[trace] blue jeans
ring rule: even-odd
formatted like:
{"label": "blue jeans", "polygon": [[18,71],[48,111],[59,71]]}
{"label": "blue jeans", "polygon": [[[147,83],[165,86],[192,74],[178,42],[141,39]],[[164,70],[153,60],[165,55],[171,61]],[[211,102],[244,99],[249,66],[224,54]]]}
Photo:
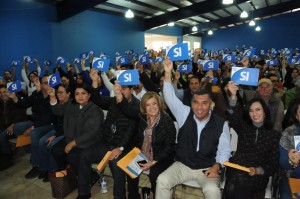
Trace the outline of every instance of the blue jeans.
{"label": "blue jeans", "polygon": [[[12,151],[10,147],[9,140],[9,135],[7,133],[6,129],[0,132],[0,152],[4,154],[12,155]],[[13,127],[13,134],[16,136],[23,134],[25,130],[34,125],[32,121],[25,121],[23,122],[15,123]]]}
{"label": "blue jeans", "polygon": [[52,172],[58,169],[57,163],[56,162],[53,157],[50,150],[52,146],[62,139],[64,137],[62,136],[57,137],[50,143],[49,147],[47,142],[46,142],[48,138],[54,135],[55,135],[56,131],[54,130],[52,130],[42,137],[39,141],[39,166],[40,170]]}
{"label": "blue jeans", "polygon": [[47,126],[38,127],[33,129],[30,134],[31,140],[31,163],[33,167],[39,167],[39,140],[48,132],[54,129],[53,125],[45,125]]}
{"label": "blue jeans", "polygon": [[292,197],[292,196],[289,184],[288,179],[287,177],[282,177],[279,181],[279,188],[280,198],[283,199],[291,199]]}
{"label": "blue jeans", "polygon": [[[47,126],[43,126],[32,129],[31,133],[30,131],[31,146],[30,144],[31,156],[31,162],[32,166],[37,167],[39,166],[39,141],[46,133],[54,129],[53,125],[45,125]],[[15,124],[14,125],[14,134],[17,136],[24,133],[25,130],[34,125],[32,121],[27,121],[25,122],[19,122]]]}

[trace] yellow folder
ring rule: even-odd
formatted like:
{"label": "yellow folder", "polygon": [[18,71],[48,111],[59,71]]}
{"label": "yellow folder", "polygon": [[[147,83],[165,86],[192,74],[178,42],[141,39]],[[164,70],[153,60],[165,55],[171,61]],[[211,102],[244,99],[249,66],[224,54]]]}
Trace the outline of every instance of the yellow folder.
{"label": "yellow folder", "polygon": [[246,172],[250,172],[250,169],[246,167],[238,165],[239,164],[236,164],[228,162],[223,162],[223,165],[226,166],[241,170]]}
{"label": "yellow folder", "polygon": [[109,150],[100,162],[97,167],[98,171],[101,172],[102,172],[105,167],[109,161],[109,159],[111,155],[112,152],[110,151]]}
{"label": "yellow folder", "polygon": [[142,171],[137,163],[138,161],[145,160],[147,161],[147,158],[143,155],[139,149],[135,147],[136,148],[134,148],[120,160],[117,162],[117,166],[118,166],[130,176],[131,178],[135,178],[139,176],[139,175]]}
{"label": "yellow folder", "polygon": [[27,136],[23,135],[19,135],[17,138],[16,143],[16,147],[20,147],[31,144],[31,139],[29,135]]}

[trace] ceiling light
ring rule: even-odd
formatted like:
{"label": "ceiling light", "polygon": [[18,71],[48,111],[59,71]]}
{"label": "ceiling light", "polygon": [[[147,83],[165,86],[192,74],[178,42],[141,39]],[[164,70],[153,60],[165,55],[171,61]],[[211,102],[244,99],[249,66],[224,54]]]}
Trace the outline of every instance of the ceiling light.
{"label": "ceiling light", "polygon": [[168,26],[174,26],[176,24],[174,22],[170,22],[169,24],[168,22]]}
{"label": "ceiling light", "polygon": [[195,26],[193,26],[192,31],[194,32],[198,31],[198,28]]}
{"label": "ceiling light", "polygon": [[210,20],[206,19],[205,22],[210,22]]}
{"label": "ceiling light", "polygon": [[208,33],[208,35],[213,35],[213,31],[211,30],[209,30]]}
{"label": "ceiling light", "polygon": [[125,14],[125,17],[128,18],[133,18],[134,17],[134,13],[129,9],[128,10]]}
{"label": "ceiling light", "polygon": [[242,18],[247,18],[248,17],[248,13],[245,11],[243,11],[240,16]]}
{"label": "ceiling light", "polygon": [[249,22],[249,26],[255,26],[255,22],[256,21],[252,20]]}
{"label": "ceiling light", "polygon": [[233,0],[223,0],[222,3],[223,4],[232,4],[233,2]]}
{"label": "ceiling light", "polygon": [[261,31],[261,27],[259,26],[258,25],[255,29],[255,31]]}

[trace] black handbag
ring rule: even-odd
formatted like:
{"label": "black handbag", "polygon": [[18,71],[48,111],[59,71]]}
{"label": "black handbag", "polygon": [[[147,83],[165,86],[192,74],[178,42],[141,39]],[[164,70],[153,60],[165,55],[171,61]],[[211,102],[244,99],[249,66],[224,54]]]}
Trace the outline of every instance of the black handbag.
{"label": "black handbag", "polygon": [[63,198],[67,196],[70,193],[77,188],[77,177],[74,171],[69,167],[66,170],[54,172],[50,174],[49,173],[49,178],[51,185],[52,192],[52,196],[55,198]]}

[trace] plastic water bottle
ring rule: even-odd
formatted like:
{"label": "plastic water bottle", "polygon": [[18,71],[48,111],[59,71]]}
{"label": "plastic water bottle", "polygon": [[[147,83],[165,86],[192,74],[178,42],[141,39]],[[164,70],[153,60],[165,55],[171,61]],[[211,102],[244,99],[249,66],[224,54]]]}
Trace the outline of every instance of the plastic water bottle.
{"label": "plastic water bottle", "polygon": [[108,192],[107,187],[107,182],[106,184],[105,180],[103,176],[101,183],[101,193],[103,194]]}

